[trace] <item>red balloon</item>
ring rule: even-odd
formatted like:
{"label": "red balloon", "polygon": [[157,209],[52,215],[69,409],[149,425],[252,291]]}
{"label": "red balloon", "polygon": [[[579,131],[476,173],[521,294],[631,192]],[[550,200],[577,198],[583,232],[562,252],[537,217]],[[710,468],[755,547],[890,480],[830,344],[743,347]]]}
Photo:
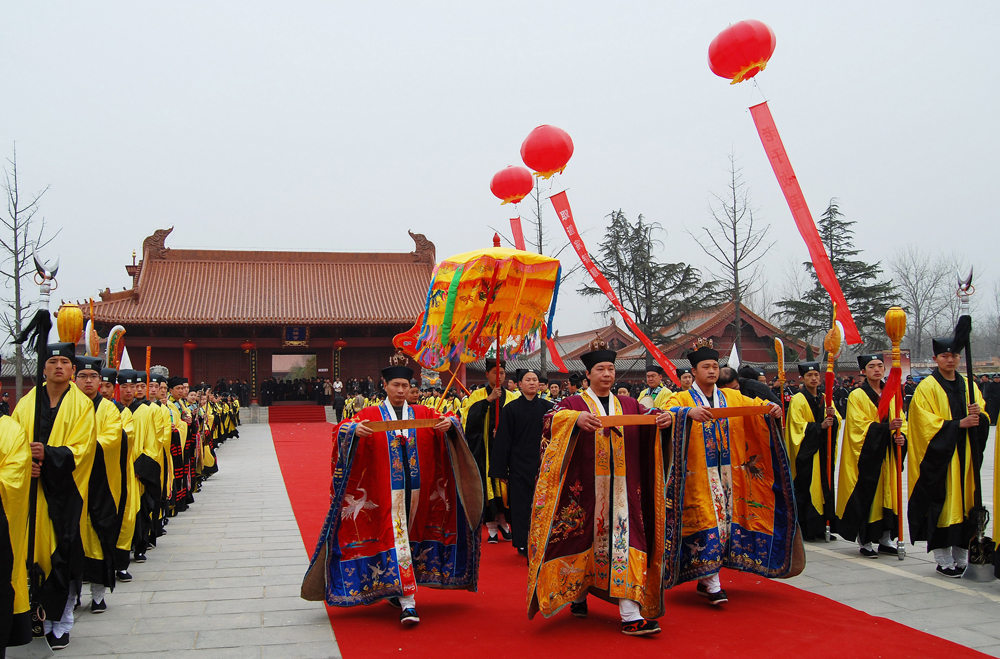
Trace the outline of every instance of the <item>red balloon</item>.
{"label": "red balloon", "polygon": [[533,187],[533,179],[530,171],[521,166],[509,166],[493,175],[490,186],[491,192],[502,201],[501,205],[509,203],[517,203],[530,193]]}
{"label": "red balloon", "polygon": [[757,20],[747,20],[733,24],[718,34],[709,46],[709,64],[712,72],[721,77],[731,80],[732,85],[753,77],[765,68],[776,47],[776,36],[769,26]]}
{"label": "red balloon", "polygon": [[520,152],[523,161],[537,176],[547,179],[557,173],[562,173],[573,153],[574,149],[573,143],[568,133],[557,127],[548,125],[541,125],[531,131],[522,144]]}

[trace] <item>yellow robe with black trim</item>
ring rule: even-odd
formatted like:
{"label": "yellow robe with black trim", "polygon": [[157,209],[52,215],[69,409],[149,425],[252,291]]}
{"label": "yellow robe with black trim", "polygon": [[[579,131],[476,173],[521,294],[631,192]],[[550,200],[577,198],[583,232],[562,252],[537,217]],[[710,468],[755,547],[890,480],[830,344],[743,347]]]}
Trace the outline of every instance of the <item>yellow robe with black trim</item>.
{"label": "yellow robe with black trim", "polygon": [[204,409],[204,427],[202,453],[202,467],[210,469],[216,465],[215,457],[212,453],[212,447],[214,436],[215,424],[216,416],[213,412],[213,407],[210,402]]}
{"label": "yellow robe with black trim", "polygon": [[166,403],[161,400],[150,404],[156,437],[159,447],[159,456],[157,461],[161,468],[161,495],[155,496],[158,501],[165,495],[168,499],[173,491],[173,474],[172,457],[170,453],[171,431],[171,417]]}
{"label": "yellow robe with black trim", "polygon": [[[67,448],[73,462],[71,485],[75,490],[74,498],[78,497],[83,510],[87,510],[87,495],[90,476],[96,453],[95,418],[93,402],[72,381],[61,402],[46,444],[51,448]],[[67,546],[72,540],[59,537],[50,512],[48,498],[41,482],[46,478],[44,472],[49,465],[43,461],[36,502],[34,561],[41,569],[44,579],[39,599],[47,611],[60,616],[68,591],[68,579],[80,576],[75,565],[65,564],[62,574],[53,575],[53,556],[59,548],[65,560],[75,560],[72,549]],[[25,441],[30,443],[34,436],[35,411],[37,387],[32,387],[18,402],[11,417],[24,429]],[[79,533],[79,512],[75,517],[66,516],[66,532],[75,538]]]}
{"label": "yellow robe with black trim", "polygon": [[[820,447],[814,454],[811,460],[799,465],[799,458],[804,444],[808,441],[807,432],[809,424],[822,423],[823,419],[816,419],[804,392],[799,392],[792,397],[787,409],[785,425],[785,440],[793,482],[796,482],[796,492],[799,522],[805,538],[811,538],[825,531],[826,514],[830,517],[832,531],[836,531],[835,509],[836,501],[836,494],[828,501],[823,486],[826,479],[825,471],[827,456],[826,431],[821,430]],[[836,422],[832,428],[832,440],[833,466],[837,463],[839,432],[843,425],[839,412],[835,410]],[[799,475],[799,471],[811,465],[811,477],[806,490]],[[825,409],[825,402],[821,391],[819,396]],[[808,490],[808,501],[804,494]]]}
{"label": "yellow robe with black trim", "polygon": [[9,530],[9,541],[13,557],[13,566],[11,580],[14,592],[13,611],[15,615],[27,612],[29,608],[28,579],[27,575],[29,502],[31,473],[31,455],[29,443],[22,427],[9,416],[2,416],[0,420],[0,495]]}
{"label": "yellow robe with black trim", "polygon": [[[479,403],[485,405],[489,394],[484,386],[468,397],[466,410],[462,418],[463,429],[470,449],[476,459],[483,482],[485,521],[492,522],[507,510],[507,486],[498,479],[489,477],[493,438],[490,429],[492,419],[494,430],[498,421],[495,417],[498,401],[491,402],[486,410],[480,409],[474,416],[472,407]],[[501,408],[519,396],[521,392],[511,392],[505,389]],[[481,426],[476,422],[470,427],[470,415],[478,419],[478,414],[483,412]]]}
{"label": "yellow robe with black trim", "polygon": [[[98,572],[109,571],[113,574],[113,556],[107,556],[105,549],[112,550],[121,528],[112,529],[117,525],[117,513],[122,491],[121,454],[122,448],[122,421],[121,414],[113,402],[100,397],[95,416],[96,459],[101,459],[101,464],[95,462],[92,468],[92,477],[103,471],[102,477],[97,481],[91,478],[87,501],[90,505],[81,512],[80,533],[85,555],[91,566],[86,575],[97,582]],[[104,548],[96,525],[100,528],[114,531],[114,535],[106,537],[112,544]],[[102,570],[95,566],[93,562],[110,564],[110,570]],[[114,582],[111,575],[111,582],[104,581],[105,586],[112,586]],[[95,514],[100,514],[103,519],[93,520]],[[100,506],[99,510],[94,510],[94,505]],[[110,494],[110,505],[107,499]]]}
{"label": "yellow robe with black trim", "polygon": [[[910,531],[910,541],[928,540],[928,549],[966,544],[972,529],[967,529],[968,513],[975,504],[975,478],[971,443],[964,441],[964,454],[960,462],[959,452],[954,447],[945,471],[943,504],[932,529],[931,520],[922,518],[920,501],[914,497],[925,459],[934,440],[941,438],[941,433],[961,421],[953,418],[948,395],[932,374],[922,379],[915,391],[908,410],[909,420],[907,479],[909,498],[908,518]],[[988,431],[988,417],[985,413],[985,403],[979,388],[975,385],[975,399],[985,417]],[[966,378],[956,371],[956,377],[967,385]],[[929,508],[928,514],[933,516]]]}
{"label": "yellow robe with black trim", "polygon": [[[860,536],[860,543],[879,542],[884,530],[889,530],[891,539],[898,537],[898,517],[901,513],[901,502],[896,500],[897,479],[897,468],[895,442],[889,438],[888,445],[879,453],[883,456],[867,518],[863,521],[850,519],[845,523],[845,512],[852,497],[861,495],[860,491],[856,492],[862,460],[862,450],[871,430],[874,434],[878,429],[871,429],[872,424],[882,424],[877,408],[865,391],[860,387],[853,390],[848,397],[837,487],[837,504],[838,530],[849,542]],[[908,429],[906,419],[903,414],[901,433],[905,438]],[[857,528],[858,523],[867,523],[863,527]],[[890,408],[890,419],[895,409]],[[866,451],[865,460],[871,459]],[[905,446],[902,450],[905,457]],[[869,482],[865,488],[871,487]]]}
{"label": "yellow robe with black trim", "polygon": [[[126,497],[120,530],[116,545],[118,549],[128,551],[132,546],[137,515],[141,504],[141,485],[135,472],[135,463],[139,456],[143,453],[145,437],[140,437],[137,431],[137,425],[142,426],[144,422],[136,423],[135,415],[129,407],[124,407],[121,412],[122,428],[126,438],[128,451],[125,477],[126,483]],[[139,405],[136,412],[144,417],[148,415],[147,406]],[[149,432],[143,428],[142,433]]]}

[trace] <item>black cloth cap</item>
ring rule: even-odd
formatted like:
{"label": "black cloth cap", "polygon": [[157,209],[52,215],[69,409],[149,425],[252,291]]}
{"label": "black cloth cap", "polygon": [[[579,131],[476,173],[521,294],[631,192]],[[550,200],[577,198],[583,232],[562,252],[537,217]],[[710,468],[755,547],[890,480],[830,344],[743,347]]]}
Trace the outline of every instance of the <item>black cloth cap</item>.
{"label": "black cloth cap", "polygon": [[575,386],[579,386],[581,384],[582,380],[581,376],[577,373],[573,373],[569,374],[568,379],[568,383]]}
{"label": "black cloth cap", "polygon": [[138,370],[140,371],[136,371],[137,375],[136,380],[137,383],[147,383],[147,375],[145,371]]}
{"label": "black cloth cap", "polygon": [[84,370],[92,370],[98,373],[101,373],[103,365],[103,360],[97,357],[83,356],[75,356],[77,372]]}
{"label": "black cloth cap", "polygon": [[117,378],[118,384],[122,384],[137,383],[137,371],[130,369],[123,369],[118,371]]}
{"label": "black cloth cap", "polygon": [[117,372],[115,369],[107,368],[101,368],[101,378],[103,382],[110,382],[114,383],[117,379]]}
{"label": "black cloth cap", "polygon": [[864,370],[868,364],[872,361],[877,360],[884,362],[884,356],[881,354],[868,354],[866,355],[859,355],[857,359],[860,369]]}
{"label": "black cloth cap", "polygon": [[616,351],[605,349],[600,349],[582,354],[580,358],[588,372],[595,366],[600,363],[609,362],[614,363],[617,355]]}
{"label": "black cloth cap", "polygon": [[655,372],[662,376],[665,375],[665,371],[662,367],[657,364],[653,364],[646,372]]}
{"label": "black cloth cap", "polygon": [[955,343],[954,337],[940,337],[938,338],[933,338],[932,343],[933,353],[935,357],[945,352],[950,352],[957,355],[961,353],[964,347],[964,344]]}
{"label": "black cloth cap", "polygon": [[[486,371],[488,372],[494,369],[497,365],[497,359],[486,358],[485,363]],[[500,360],[499,364],[501,368],[506,368],[506,364],[505,360]]]}
{"label": "black cloth cap", "polygon": [[716,350],[707,346],[703,346],[687,354],[687,358],[694,368],[701,361],[711,360],[718,361],[720,353]]}
{"label": "black cloth cap", "polygon": [[688,367],[683,367],[681,368],[677,368],[676,370],[678,378],[686,374],[690,374],[692,373],[692,369]]}
{"label": "black cloth cap", "polygon": [[528,373],[533,373],[540,378],[539,372],[535,370],[531,369],[518,369],[516,372],[516,380],[519,384]]}
{"label": "black cloth cap", "polygon": [[413,369],[406,366],[391,366],[382,369],[381,374],[383,379],[387,383],[395,379],[404,379],[408,382],[413,379],[414,373]]}
{"label": "black cloth cap", "polygon": [[188,383],[188,379],[180,376],[171,376],[167,381],[168,389],[172,389],[175,387]]}
{"label": "black cloth cap", "polygon": [[46,360],[53,357],[60,356],[67,357],[76,364],[75,344],[66,342],[60,342],[58,343],[51,343],[46,346]]}
{"label": "black cloth cap", "polygon": [[760,370],[748,365],[744,365],[739,368],[738,372],[738,376],[743,378],[750,379],[756,379],[760,374]]}
{"label": "black cloth cap", "polygon": [[152,374],[148,377],[150,382],[163,383],[167,382],[167,378],[160,374]]}
{"label": "black cloth cap", "polygon": [[812,362],[803,362],[797,364],[800,376],[802,376],[809,372],[821,372],[821,366],[819,361],[814,361]]}
{"label": "black cloth cap", "polygon": [[419,384],[416,379],[411,379],[410,382],[410,386],[413,387],[417,387],[420,385]]}

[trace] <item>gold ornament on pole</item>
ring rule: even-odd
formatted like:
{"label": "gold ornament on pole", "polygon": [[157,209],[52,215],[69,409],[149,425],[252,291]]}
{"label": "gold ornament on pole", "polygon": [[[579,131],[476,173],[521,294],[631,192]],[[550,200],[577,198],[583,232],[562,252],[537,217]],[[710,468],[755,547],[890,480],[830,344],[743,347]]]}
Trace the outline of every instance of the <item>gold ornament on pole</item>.
{"label": "gold ornament on pole", "polygon": [[[901,353],[900,344],[906,332],[907,317],[905,312],[900,306],[893,306],[886,312],[885,319],[886,333],[891,342],[891,349],[892,369],[901,370]],[[899,560],[903,560],[905,556],[902,495],[902,453],[901,446],[895,441],[900,433],[898,429],[893,432],[895,451],[896,473],[897,478],[895,492],[898,525],[897,546],[897,555]],[[882,395],[895,395],[897,399],[892,412],[892,419],[900,418],[901,406],[901,390],[895,391],[884,391]]]}

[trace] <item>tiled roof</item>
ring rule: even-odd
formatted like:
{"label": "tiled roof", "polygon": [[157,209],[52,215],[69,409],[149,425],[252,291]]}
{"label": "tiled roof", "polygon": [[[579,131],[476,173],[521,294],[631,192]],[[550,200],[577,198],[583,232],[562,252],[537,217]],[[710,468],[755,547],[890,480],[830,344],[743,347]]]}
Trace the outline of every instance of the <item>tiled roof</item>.
{"label": "tiled roof", "polygon": [[[425,305],[426,294],[434,266],[433,246],[413,253],[374,253],[286,252],[165,249],[160,241],[159,246],[146,247],[141,269],[133,289],[114,293],[103,293],[101,302],[95,302],[94,315],[97,322],[131,324],[269,325],[280,324],[324,325],[363,325],[375,323],[412,324]],[[83,304],[84,316],[89,318],[89,305]]]}

